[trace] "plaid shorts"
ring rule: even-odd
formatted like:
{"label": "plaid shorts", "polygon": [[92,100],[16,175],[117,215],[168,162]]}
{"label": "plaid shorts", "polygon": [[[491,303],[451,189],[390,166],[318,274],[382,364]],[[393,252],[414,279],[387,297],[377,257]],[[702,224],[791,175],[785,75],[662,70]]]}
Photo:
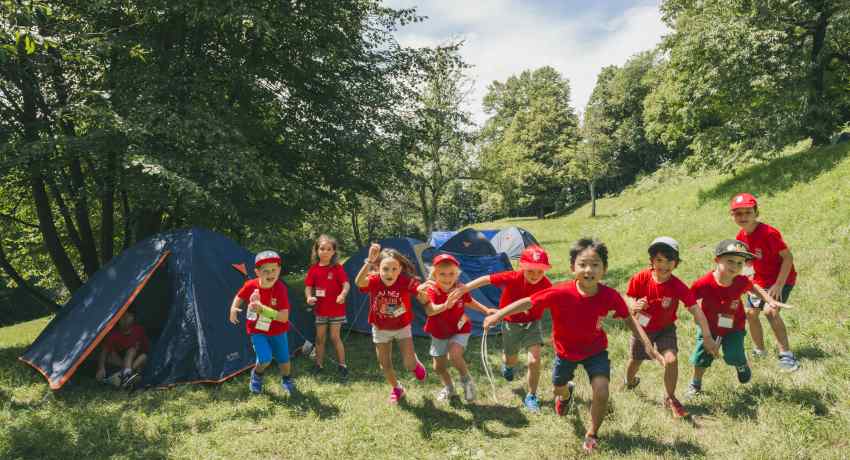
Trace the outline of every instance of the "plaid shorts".
{"label": "plaid shorts", "polygon": [[315,324],[319,325],[328,324],[333,325],[338,324],[342,324],[346,323],[346,316],[315,316]]}

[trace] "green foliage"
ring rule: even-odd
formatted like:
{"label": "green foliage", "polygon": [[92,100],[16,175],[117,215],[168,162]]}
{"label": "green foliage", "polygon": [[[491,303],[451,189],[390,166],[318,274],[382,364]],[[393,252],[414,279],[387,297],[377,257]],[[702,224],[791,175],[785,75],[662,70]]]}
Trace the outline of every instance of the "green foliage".
{"label": "green foliage", "polygon": [[490,116],[481,133],[482,142],[480,155],[482,172],[487,179],[487,189],[498,196],[502,212],[508,215],[534,214],[540,217],[561,207],[563,203],[552,197],[560,197],[565,188],[571,186],[567,170],[570,153],[578,140],[578,119],[570,103],[570,88],[568,82],[552,67],[543,67],[532,71],[528,70],[503,82],[495,81],[489,85],[484,101],[484,109]]}

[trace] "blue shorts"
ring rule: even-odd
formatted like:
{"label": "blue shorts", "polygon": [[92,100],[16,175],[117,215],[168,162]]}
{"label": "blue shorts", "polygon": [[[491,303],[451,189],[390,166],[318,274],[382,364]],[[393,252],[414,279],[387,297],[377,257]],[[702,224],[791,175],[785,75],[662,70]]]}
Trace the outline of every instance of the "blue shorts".
{"label": "blue shorts", "polygon": [[584,368],[590,380],[595,376],[604,376],[610,380],[610,361],[606,349],[599,353],[586,358],[580,361],[570,361],[556,356],[553,369],[552,382],[554,386],[564,386],[569,381],[573,380],[575,370],[580,363]]}
{"label": "blue shorts", "polygon": [[256,356],[258,365],[264,365],[270,363],[273,357],[279,364],[287,364],[290,360],[288,338],[288,333],[284,333],[272,336],[261,334],[251,334],[250,337]]}

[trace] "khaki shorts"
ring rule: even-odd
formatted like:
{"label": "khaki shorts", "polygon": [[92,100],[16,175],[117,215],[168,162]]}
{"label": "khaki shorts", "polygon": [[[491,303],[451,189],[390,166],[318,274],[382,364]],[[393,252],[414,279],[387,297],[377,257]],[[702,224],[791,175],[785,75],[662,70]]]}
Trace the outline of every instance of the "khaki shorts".
{"label": "khaki shorts", "polygon": [[404,327],[396,330],[388,330],[378,329],[373,324],[372,329],[373,343],[388,343],[394,340],[400,340],[412,337],[412,329],[410,325]]}
{"label": "khaki shorts", "polygon": [[[666,351],[678,352],[677,341],[676,326],[672,324],[659,331],[647,334],[650,340],[655,346],[658,352],[663,354]],[[631,358],[634,360],[650,360],[651,358],[647,353],[641,340],[632,334],[630,341]]]}
{"label": "khaki shorts", "polygon": [[544,342],[543,339],[541,321],[537,320],[529,323],[518,323],[502,322],[502,332],[503,350],[506,356],[513,356],[518,354],[521,349],[530,347],[536,345],[540,345]]}

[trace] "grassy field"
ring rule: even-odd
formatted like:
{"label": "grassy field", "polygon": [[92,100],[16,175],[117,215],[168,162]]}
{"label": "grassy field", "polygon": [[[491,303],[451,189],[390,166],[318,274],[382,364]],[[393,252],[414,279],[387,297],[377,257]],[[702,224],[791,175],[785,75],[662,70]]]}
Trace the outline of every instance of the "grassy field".
{"label": "grassy field", "polygon": [[[686,176],[674,169],[660,171],[619,196],[598,201],[598,218],[588,219],[588,206],[562,218],[546,220],[513,219],[481,224],[481,228],[517,224],[532,231],[553,256],[553,280],[568,279],[568,246],[581,235],[594,235],[608,243],[611,255],[607,284],[622,290],[632,274],[646,265],[645,246],[658,234],[676,237],[684,247],[678,276],[689,282],[711,268],[713,245],[737,232],[726,211],[727,199],[738,191],[749,191],[760,197],[762,218],[782,231],[795,256],[799,280],[790,302],[799,307],[784,314],[793,348],[802,362],[801,370],[790,375],[779,372],[774,357],[754,362],[754,378],[748,385],[738,385],[732,368],[716,364],[706,373],[703,396],[685,404],[693,417],[674,421],[662,406],[661,368],[647,364],[641,371],[643,382],[635,393],[621,388],[628,335],[619,321],[607,322],[613,370],[610,412],[601,432],[600,458],[847,458],[850,454],[850,198],[850,145],[793,153],[732,175]],[[589,386],[582,370],[577,372],[578,409],[563,419],[553,415],[549,376],[553,357],[551,347],[545,347],[541,388],[544,412],[534,416],[522,410],[522,383],[496,380],[498,402],[493,401],[481,365],[478,340],[472,340],[466,355],[481,393],[477,403],[445,405],[434,400],[440,384],[432,374],[423,385],[404,373],[403,381],[408,390],[407,402],[397,407],[387,403],[388,389],[379,371],[369,337],[353,333],[347,340],[352,382],[342,386],[332,375],[312,376],[305,372],[310,363],[302,356],[293,363],[301,395],[290,400],[267,378],[267,394],[250,397],[245,374],[221,386],[196,385],[131,394],[103,389],[90,376],[78,375],[63,391],[51,393],[42,377],[16,360],[47,322],[47,318],[0,329],[0,458],[258,458],[570,458],[581,456],[580,442],[588,423]],[[694,327],[689,314],[682,311],[679,326],[680,368],[679,391],[681,395],[692,373],[686,359],[693,348]],[[498,363],[498,339],[493,339],[489,350],[491,362]],[[427,356],[428,339],[415,340],[421,359]],[[765,323],[768,349],[775,343]]]}

